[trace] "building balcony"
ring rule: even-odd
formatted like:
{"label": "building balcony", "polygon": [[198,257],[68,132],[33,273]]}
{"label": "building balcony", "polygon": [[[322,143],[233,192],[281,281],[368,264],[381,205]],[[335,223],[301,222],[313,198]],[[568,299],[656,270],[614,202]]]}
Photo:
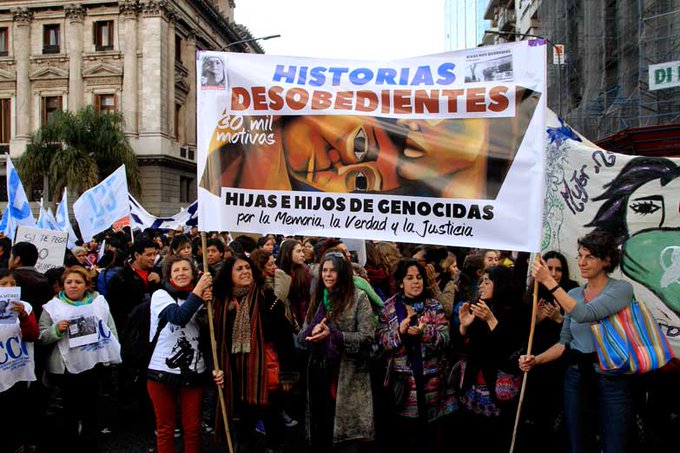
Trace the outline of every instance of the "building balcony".
{"label": "building balcony", "polygon": [[500,10],[498,17],[498,23],[497,25],[499,30],[504,31],[509,31],[514,30],[516,23],[516,15],[514,10],[508,10],[504,8]]}

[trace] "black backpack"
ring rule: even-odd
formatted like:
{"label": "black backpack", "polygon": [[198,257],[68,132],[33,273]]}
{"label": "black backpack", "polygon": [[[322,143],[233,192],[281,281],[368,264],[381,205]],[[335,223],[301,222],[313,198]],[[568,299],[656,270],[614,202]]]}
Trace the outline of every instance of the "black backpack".
{"label": "black backpack", "polygon": [[160,333],[167,324],[167,320],[161,319],[156,332],[152,341],[149,341],[150,325],[150,308],[151,302],[149,297],[147,300],[135,306],[129,315],[126,324],[125,329],[122,335],[121,348],[121,357],[124,365],[141,373],[145,374],[157,343]]}

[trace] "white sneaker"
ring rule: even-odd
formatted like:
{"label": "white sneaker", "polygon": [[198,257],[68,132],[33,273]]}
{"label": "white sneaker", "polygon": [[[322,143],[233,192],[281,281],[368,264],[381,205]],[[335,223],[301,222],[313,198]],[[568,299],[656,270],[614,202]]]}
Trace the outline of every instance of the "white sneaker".
{"label": "white sneaker", "polygon": [[298,425],[298,421],[289,416],[284,410],[282,413],[282,419],[285,427],[290,428],[292,428]]}

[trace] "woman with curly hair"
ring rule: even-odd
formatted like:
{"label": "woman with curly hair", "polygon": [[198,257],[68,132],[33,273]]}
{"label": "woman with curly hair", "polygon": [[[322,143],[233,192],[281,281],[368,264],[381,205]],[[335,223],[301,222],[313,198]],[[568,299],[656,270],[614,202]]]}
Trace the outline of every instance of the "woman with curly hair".
{"label": "woman with curly hair", "polygon": [[629,282],[612,278],[608,275],[619,265],[620,255],[616,238],[605,230],[595,230],[578,240],[578,264],[580,272],[586,283],[567,292],[551,274],[545,261],[532,263],[532,275],[537,281],[548,289],[565,313],[559,342],[538,355],[522,355],[519,361],[521,369],[528,372],[535,366],[551,362],[565,355],[567,367],[564,383],[564,399],[567,428],[572,452],[586,452],[595,449],[596,431],[600,434],[602,449],[605,453],[626,452],[630,449],[629,435],[631,431],[633,418],[632,382],[629,376],[605,374],[599,367],[597,355],[590,325],[615,314],[626,308],[633,299],[633,288]]}

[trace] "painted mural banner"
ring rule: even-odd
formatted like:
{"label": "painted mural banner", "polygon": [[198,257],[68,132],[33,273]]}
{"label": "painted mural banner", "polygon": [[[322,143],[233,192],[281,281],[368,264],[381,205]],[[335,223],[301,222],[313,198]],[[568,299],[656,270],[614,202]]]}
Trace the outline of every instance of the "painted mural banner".
{"label": "painted mural banner", "polygon": [[680,353],[680,159],[624,155],[603,150],[587,140],[549,112],[547,131],[546,201],[544,215],[543,251],[552,250],[561,251],[569,260],[571,278],[579,280],[577,262],[577,238],[596,228],[603,228],[612,232],[618,237],[622,253],[621,265],[611,276],[628,280],[633,284],[636,298],[646,304],[668,338],[676,354]]}
{"label": "painted mural banner", "polygon": [[396,61],[347,61],[234,53],[201,52],[197,55],[198,157],[199,229],[326,236],[537,251],[540,247],[544,173],[546,43],[540,39]]}

